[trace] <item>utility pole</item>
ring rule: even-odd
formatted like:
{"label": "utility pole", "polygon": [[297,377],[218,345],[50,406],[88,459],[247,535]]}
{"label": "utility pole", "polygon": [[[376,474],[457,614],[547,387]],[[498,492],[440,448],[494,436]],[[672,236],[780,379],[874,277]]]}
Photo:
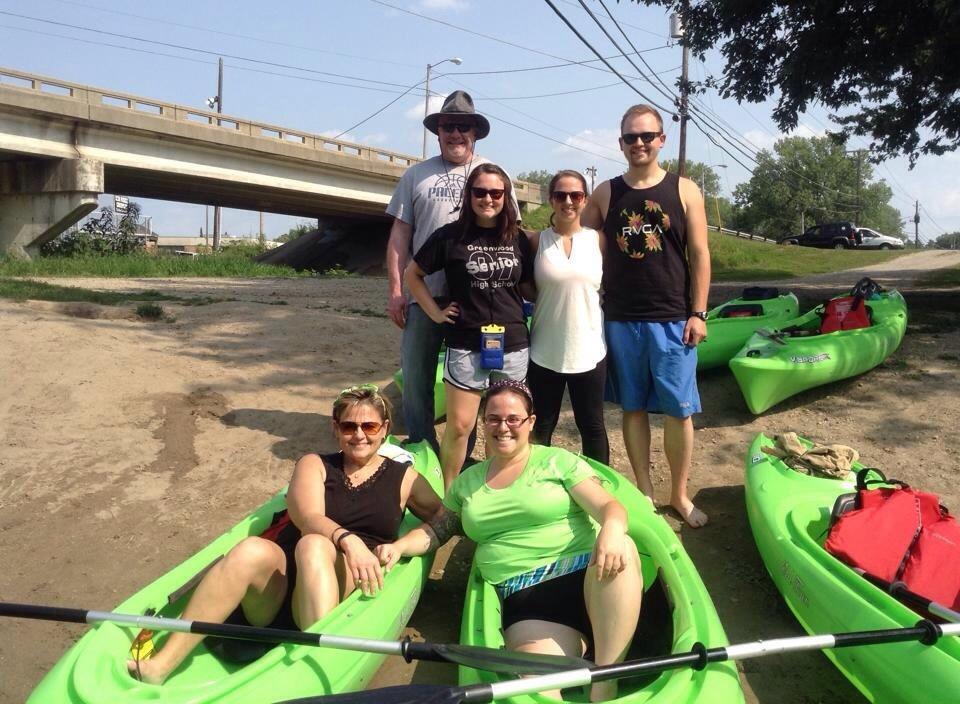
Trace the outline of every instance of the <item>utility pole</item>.
{"label": "utility pole", "polygon": [[590,177],[590,193],[592,194],[594,190],[595,186],[595,178],[597,174],[597,170],[595,166],[590,166],[585,169],[585,171]]}
{"label": "utility pole", "polygon": [[915,226],[915,249],[919,249],[919,224],[920,220],[919,211],[919,202],[918,199],[915,203],[915,214],[913,219]]}
{"label": "utility pole", "polygon": [[258,241],[262,246],[265,242],[264,219],[264,214],[262,209],[259,214],[259,230]]}
{"label": "utility pole", "polygon": [[[214,210],[213,241],[213,251],[220,251],[220,241],[221,209],[218,204]],[[217,113],[221,114],[223,110],[222,100],[223,96],[223,59],[220,57],[218,67],[218,86],[216,99]],[[220,121],[218,118],[216,126],[220,127]]]}
{"label": "utility pole", "polygon": [[671,38],[680,40],[682,48],[682,61],[680,87],[680,95],[677,102],[680,126],[679,139],[678,174],[682,177],[686,175],[686,136],[688,116],[688,99],[689,87],[688,76],[689,50],[685,40],[683,24],[688,7],[688,0],[684,0],[683,12],[680,16],[675,13],[670,16],[670,30]]}

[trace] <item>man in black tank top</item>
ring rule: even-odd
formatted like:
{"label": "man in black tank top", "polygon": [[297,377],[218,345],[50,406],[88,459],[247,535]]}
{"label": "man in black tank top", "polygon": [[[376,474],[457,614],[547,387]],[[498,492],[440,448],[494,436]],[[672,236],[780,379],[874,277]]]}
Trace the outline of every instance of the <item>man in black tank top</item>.
{"label": "man in black tank top", "polygon": [[664,414],[664,451],[670,468],[672,483],[670,504],[691,527],[701,527],[708,517],[694,505],[686,492],[694,443],[692,415],[701,410],[696,381],[696,346],[706,338],[706,309],[710,277],[710,267],[705,210],[702,195],[693,181],[662,170],[657,158],[665,140],[661,115],[649,105],[631,106],[622,119],[620,145],[629,166],[624,174],[598,186],[582,216],[583,224],[601,231],[604,254],[603,281],[605,330],[608,349],[608,397],[622,405],[624,442],[640,489],[652,499],[653,487],[650,477],[650,412]]}

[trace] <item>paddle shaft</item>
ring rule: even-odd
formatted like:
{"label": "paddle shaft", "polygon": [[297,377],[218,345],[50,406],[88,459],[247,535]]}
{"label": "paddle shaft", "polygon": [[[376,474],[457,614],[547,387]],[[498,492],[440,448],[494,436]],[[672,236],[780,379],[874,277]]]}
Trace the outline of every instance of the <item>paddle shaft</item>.
{"label": "paddle shaft", "polygon": [[924,609],[931,614],[951,622],[960,623],[960,612],[925,597],[912,591],[901,581],[890,582],[860,569],[854,570],[868,581],[886,591],[893,596],[901,599],[908,604]]}
{"label": "paddle shaft", "polygon": [[943,635],[960,636],[960,624],[938,625],[926,620],[913,627],[774,639],[708,649],[701,646],[688,652],[584,669],[462,688],[460,702],[486,702],[553,689],[585,685],[595,682],[657,672],[689,666],[702,670],[709,663],[754,658],[774,654],[909,641],[920,641],[930,645]]}
{"label": "paddle shaft", "polygon": [[391,655],[400,655],[408,659],[422,659],[446,662],[446,658],[435,652],[431,644],[408,641],[389,641],[320,634],[301,631],[226,624],[130,614],[37,605],[0,602],[0,616],[6,616],[63,622],[95,624],[106,622],[127,625],[139,628],[169,632],[179,632],[263,642],[298,644]]}

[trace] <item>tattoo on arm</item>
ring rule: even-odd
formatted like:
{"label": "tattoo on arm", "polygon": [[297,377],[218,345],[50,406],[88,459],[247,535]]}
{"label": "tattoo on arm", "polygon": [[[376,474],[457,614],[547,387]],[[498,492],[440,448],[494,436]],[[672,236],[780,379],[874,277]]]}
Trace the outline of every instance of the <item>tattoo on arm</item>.
{"label": "tattoo on arm", "polygon": [[433,550],[445,544],[449,539],[455,535],[464,535],[461,520],[459,515],[444,508],[434,516],[427,525],[427,533],[430,539],[428,550]]}

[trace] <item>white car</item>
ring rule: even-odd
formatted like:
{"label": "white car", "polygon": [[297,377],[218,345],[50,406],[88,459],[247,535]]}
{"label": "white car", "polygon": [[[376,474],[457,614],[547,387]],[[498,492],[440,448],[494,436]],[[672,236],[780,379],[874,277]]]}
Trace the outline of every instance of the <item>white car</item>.
{"label": "white car", "polygon": [[868,228],[859,228],[858,231],[862,241],[857,245],[857,249],[879,249],[883,250],[896,249],[903,249],[905,245],[901,239],[881,234]]}

